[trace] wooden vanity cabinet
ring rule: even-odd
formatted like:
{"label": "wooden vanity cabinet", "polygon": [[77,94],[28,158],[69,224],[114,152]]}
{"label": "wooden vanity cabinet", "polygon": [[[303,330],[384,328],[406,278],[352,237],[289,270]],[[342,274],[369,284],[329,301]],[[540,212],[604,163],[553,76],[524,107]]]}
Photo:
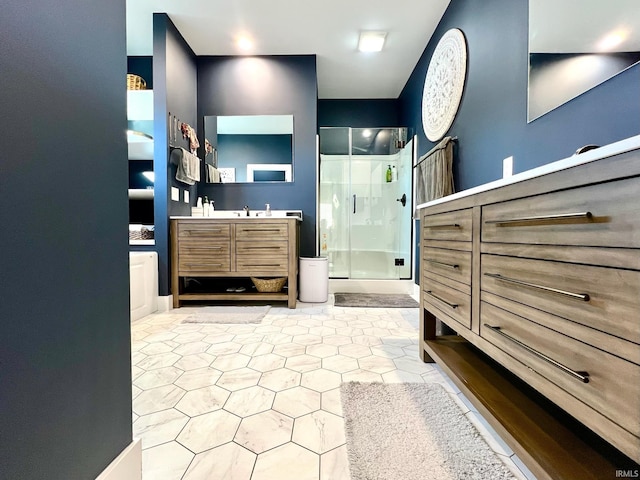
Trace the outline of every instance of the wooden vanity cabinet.
{"label": "wooden vanity cabinet", "polygon": [[[262,218],[258,220],[201,218],[171,218],[171,246],[172,290],[174,307],[179,307],[184,300],[263,300],[286,301],[290,309],[296,307],[297,285],[299,240],[299,220],[295,218]],[[284,291],[276,293],[244,292],[206,292],[190,293],[183,290],[184,277],[211,277],[226,278],[249,277],[287,277],[287,287]]]}
{"label": "wooden vanity cabinet", "polygon": [[[558,479],[615,478],[615,471],[637,466],[640,454],[640,152],[632,151],[482,190],[475,194],[457,195],[421,206],[421,357],[437,361],[538,478]],[[455,335],[438,335],[436,331],[439,320],[455,331]]]}

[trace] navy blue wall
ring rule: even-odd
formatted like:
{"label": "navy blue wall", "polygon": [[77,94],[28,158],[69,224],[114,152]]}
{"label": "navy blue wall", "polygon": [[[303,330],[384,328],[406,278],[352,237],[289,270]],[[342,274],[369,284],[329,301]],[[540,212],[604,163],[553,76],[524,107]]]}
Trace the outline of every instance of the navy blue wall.
{"label": "navy blue wall", "polygon": [[129,288],[127,224],[127,194],[126,95],[125,0],[61,0],[53,4],[30,0],[4,0],[0,17],[0,109],[9,128],[3,129],[1,151],[0,268],[2,299],[0,330],[0,474],[3,479],[94,479],[132,441]]}
{"label": "navy blue wall", "polygon": [[341,99],[326,99],[318,101],[318,123],[320,127],[352,127],[356,128],[389,127],[402,127],[400,118],[399,101],[396,99],[355,99],[351,100]]}
{"label": "navy blue wall", "polygon": [[[158,253],[159,269],[159,295],[164,296],[169,294],[170,275],[169,240],[169,215],[191,215],[190,205],[195,203],[196,191],[197,187],[184,184],[175,180],[176,166],[169,163],[169,144],[188,148],[187,142],[176,129],[173,121],[169,121],[169,115],[196,128],[196,117],[197,73],[194,53],[166,14],[156,13],[153,18],[154,46],[153,76],[154,80],[154,169],[155,177],[154,202],[155,232],[155,248]],[[180,190],[180,201],[171,200],[170,193],[172,185]],[[183,201],[185,191],[189,191],[189,204]]]}
{"label": "navy blue wall", "polygon": [[482,1],[452,0],[434,35],[415,68],[400,97],[402,122],[414,127],[419,136],[419,153],[424,154],[434,145],[425,138],[421,123],[421,102],[424,79],[432,53],[441,36],[450,28],[460,28],[465,35],[468,47],[468,67],[465,91],[458,114],[448,134],[459,137],[458,159],[453,166],[457,189],[461,190],[501,178],[502,174],[502,159],[514,155],[514,173],[526,170],[572,155],[577,148],[586,144],[608,144],[640,133],[640,64],[636,66],[527,125],[528,15],[528,1],[486,0]]}
{"label": "navy blue wall", "polygon": [[203,139],[203,117],[211,115],[255,115],[294,114],[294,150],[293,183],[265,183],[209,185],[202,183],[198,184],[198,196],[206,196],[215,201],[216,208],[236,210],[248,205],[252,209],[263,209],[268,202],[274,210],[293,209],[303,210],[304,220],[301,229],[301,255],[315,255],[316,191],[317,180],[316,157],[317,110],[317,90],[316,57],[312,55],[298,56],[228,57],[198,56],[198,131]]}

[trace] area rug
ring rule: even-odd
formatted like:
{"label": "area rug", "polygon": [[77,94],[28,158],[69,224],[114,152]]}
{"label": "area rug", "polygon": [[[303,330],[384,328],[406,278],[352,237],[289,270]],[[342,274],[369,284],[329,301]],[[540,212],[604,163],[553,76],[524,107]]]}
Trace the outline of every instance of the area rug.
{"label": "area rug", "polygon": [[374,294],[352,293],[334,293],[335,300],[334,306],[349,307],[387,308],[418,308],[419,304],[410,295],[402,294]]}
{"label": "area rug", "polygon": [[516,478],[489,446],[440,384],[423,384],[419,383],[395,384],[349,382],[341,385],[341,397],[345,423],[346,443],[352,480],[457,480],[461,479],[488,480],[499,480]]}
{"label": "area rug", "polygon": [[189,307],[180,309],[180,313],[192,313],[181,322],[183,323],[201,323],[234,324],[260,323],[271,307],[269,306],[210,306],[206,307]]}

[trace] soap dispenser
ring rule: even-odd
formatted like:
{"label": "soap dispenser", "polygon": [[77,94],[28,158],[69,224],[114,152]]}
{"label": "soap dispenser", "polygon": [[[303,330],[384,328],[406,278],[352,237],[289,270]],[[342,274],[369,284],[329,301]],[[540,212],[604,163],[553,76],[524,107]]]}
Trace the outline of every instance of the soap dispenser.
{"label": "soap dispenser", "polygon": [[210,205],[207,196],[204,196],[203,209],[203,216],[208,217],[209,217],[210,213],[209,214]]}
{"label": "soap dispenser", "polygon": [[271,208],[269,203],[268,202],[265,206],[265,215],[270,217],[271,216],[272,216]]}

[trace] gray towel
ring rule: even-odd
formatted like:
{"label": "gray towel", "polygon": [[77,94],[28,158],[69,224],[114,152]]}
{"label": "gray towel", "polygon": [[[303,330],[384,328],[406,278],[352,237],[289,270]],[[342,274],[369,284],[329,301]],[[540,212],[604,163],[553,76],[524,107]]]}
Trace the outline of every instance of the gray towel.
{"label": "gray towel", "polygon": [[171,163],[177,165],[176,180],[189,185],[194,185],[199,178],[199,163],[197,170],[197,180],[194,177],[192,172],[193,168],[193,159],[191,158],[196,156],[181,148],[174,148],[171,153],[170,158]]}
{"label": "gray towel", "polygon": [[205,164],[205,179],[206,183],[220,183],[220,177],[219,172],[214,166],[207,164]]}

